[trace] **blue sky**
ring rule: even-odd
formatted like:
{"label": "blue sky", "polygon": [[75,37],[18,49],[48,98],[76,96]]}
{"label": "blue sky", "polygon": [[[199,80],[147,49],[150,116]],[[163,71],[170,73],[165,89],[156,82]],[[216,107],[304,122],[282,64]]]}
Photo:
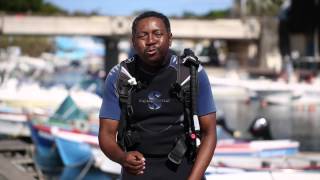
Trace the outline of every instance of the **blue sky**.
{"label": "blue sky", "polygon": [[179,16],[186,11],[193,12],[197,14],[203,14],[211,10],[222,10],[230,8],[234,0],[45,0],[46,2],[50,2],[68,11],[72,12],[77,10],[85,12],[91,12],[94,10],[104,15],[122,15],[127,16],[132,15],[134,11],[149,10],[154,10],[159,11],[169,16],[175,15]]}

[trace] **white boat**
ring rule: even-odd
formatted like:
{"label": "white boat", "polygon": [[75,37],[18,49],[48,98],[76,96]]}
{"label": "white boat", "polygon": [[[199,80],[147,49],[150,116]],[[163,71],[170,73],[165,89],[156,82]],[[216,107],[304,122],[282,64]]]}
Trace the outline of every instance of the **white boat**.
{"label": "white boat", "polygon": [[256,157],[260,158],[275,157],[281,157],[293,155],[298,153],[299,143],[300,142],[289,140],[255,140],[247,142],[239,142],[235,140],[218,140],[218,142],[215,151],[215,156],[218,157]]}
{"label": "white boat", "polygon": [[310,94],[320,94],[320,84],[294,83],[288,83],[281,81],[274,81],[266,79],[243,79],[237,78],[215,77],[209,77],[209,81],[214,88],[225,87],[229,87],[236,88],[238,92],[247,91],[247,96],[255,98],[264,99],[266,96],[278,94],[286,95],[290,95],[305,94],[303,93]]}
{"label": "white boat", "polygon": [[319,170],[320,157],[320,153],[305,153],[299,152],[299,143],[295,141],[289,140],[265,140],[245,142],[239,142],[232,140],[219,140],[215,150],[215,154],[210,164],[211,166],[216,167],[221,167],[236,168],[245,170],[250,171],[272,171],[289,169],[294,170]]}
{"label": "white boat", "polygon": [[1,102],[5,103],[10,106],[24,108],[28,109],[39,108],[47,109],[52,111],[56,109],[69,94],[70,94],[79,106],[85,108],[92,108],[90,107],[99,108],[102,101],[100,97],[90,92],[85,91],[80,89],[73,89],[69,90],[64,87],[58,86],[53,87],[49,88],[40,87],[38,83],[30,84],[18,84],[20,83],[12,78],[5,86],[0,86],[0,98]]}
{"label": "white boat", "polygon": [[27,116],[21,112],[6,112],[1,110],[0,113],[0,134],[5,135],[16,137],[19,136],[29,136],[30,134],[29,128],[28,127],[26,123],[27,121]]}
{"label": "white boat", "polygon": [[[15,137],[26,137],[30,136],[30,131],[27,122],[29,118],[29,114],[22,109],[20,108],[11,108],[5,105],[1,105],[0,108],[0,134]],[[44,119],[48,117],[47,113],[41,112],[33,112],[33,116],[38,118],[36,119]]]}
{"label": "white boat", "polygon": [[233,179],[242,180],[250,180],[252,179],[267,180],[315,180],[320,179],[320,172],[316,171],[312,171],[308,172],[304,171],[289,170],[286,170],[282,171],[266,171],[246,172],[233,173],[219,174],[208,174],[206,177],[207,180],[235,180]]}
{"label": "white boat", "polygon": [[15,79],[10,79],[4,84],[0,88],[0,100],[10,106],[15,107],[26,108],[30,109],[35,108],[45,108],[51,110],[55,109],[63,100],[67,95],[69,91],[62,87],[44,88],[40,87],[38,83],[21,83]]}
{"label": "white boat", "polygon": [[287,93],[289,94],[275,94],[267,96],[264,99],[265,102],[270,105],[283,105],[297,107],[301,107],[305,106],[309,107],[314,106],[319,106],[320,104],[320,93],[316,94],[317,93],[311,93],[305,92],[301,94]]}
{"label": "white boat", "polygon": [[[52,92],[43,92],[40,96],[42,90],[38,91],[31,91],[33,95],[26,95],[27,91],[23,92],[20,97],[18,93],[16,97],[12,94],[5,98],[4,99],[5,94],[0,95],[2,99],[1,100],[5,102],[0,107],[0,134],[2,134],[16,137],[21,136],[30,136],[30,132],[29,128],[27,124],[28,119],[36,119],[40,121],[46,121],[53,112],[53,107],[47,106],[46,101],[51,96],[52,99],[55,99],[57,106],[62,103],[64,99],[70,95],[76,104],[78,106],[82,109],[87,110],[91,112],[96,112],[99,108],[102,101],[100,97],[92,93],[80,90],[73,90],[69,92],[65,90],[61,95],[58,91],[55,96],[52,95],[56,93],[52,89]],[[38,107],[47,107],[43,109]],[[96,119],[91,117],[92,121]],[[43,98],[36,97],[38,95]],[[71,113],[72,109],[67,113]],[[48,98],[43,97],[48,95]]]}

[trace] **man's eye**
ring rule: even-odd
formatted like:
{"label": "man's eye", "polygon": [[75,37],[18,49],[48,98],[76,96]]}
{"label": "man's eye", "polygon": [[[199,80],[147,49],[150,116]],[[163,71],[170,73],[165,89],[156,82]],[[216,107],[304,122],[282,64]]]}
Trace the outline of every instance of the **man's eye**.
{"label": "man's eye", "polygon": [[138,38],[141,38],[146,37],[147,34],[145,33],[139,33],[135,36]]}
{"label": "man's eye", "polygon": [[161,32],[158,31],[154,33],[157,37],[159,37],[163,35]]}

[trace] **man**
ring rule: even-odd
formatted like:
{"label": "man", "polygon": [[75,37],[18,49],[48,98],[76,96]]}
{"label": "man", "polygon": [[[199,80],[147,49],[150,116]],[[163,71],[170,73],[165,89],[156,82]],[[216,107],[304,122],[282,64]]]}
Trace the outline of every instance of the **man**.
{"label": "man", "polygon": [[[132,26],[132,43],[136,53],[133,57],[126,61],[129,64],[134,64],[133,68],[126,70],[120,65],[115,66],[108,75],[106,80],[102,106],[100,112],[100,119],[99,142],[102,150],[108,158],[118,163],[122,166],[122,179],[171,179],[182,180],[186,179],[195,180],[204,178],[204,173],[212,158],[216,143],[216,126],[215,107],[208,78],[203,68],[200,66],[198,72],[198,80],[197,111],[201,132],[201,144],[197,149],[195,158],[191,160],[185,156],[176,164],[168,159],[168,155],[180,138],[184,139],[185,133],[183,120],[184,107],[182,102],[172,96],[171,90],[172,84],[176,82],[178,71],[178,57],[172,54],[170,49],[172,37],[169,21],[167,17],[160,13],[150,11],[142,14],[135,19]],[[137,135],[138,139],[133,146],[122,148],[117,144],[117,134],[120,123],[121,116],[122,111],[129,111],[126,121]],[[121,108],[119,92],[119,78],[123,76],[123,72],[131,78],[128,82],[137,88],[130,93],[130,106],[126,105],[131,108]],[[186,139],[182,144],[188,143]]]}

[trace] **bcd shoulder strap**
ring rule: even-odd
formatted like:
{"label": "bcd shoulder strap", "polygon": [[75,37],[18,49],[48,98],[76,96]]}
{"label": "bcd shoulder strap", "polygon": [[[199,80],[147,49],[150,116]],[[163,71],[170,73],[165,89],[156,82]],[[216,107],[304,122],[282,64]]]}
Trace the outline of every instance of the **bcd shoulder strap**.
{"label": "bcd shoulder strap", "polygon": [[187,66],[182,63],[182,60],[180,56],[177,56],[177,78],[175,83],[173,85],[172,83],[171,92],[174,97],[175,97],[186,106],[186,105],[190,104],[190,67]]}
{"label": "bcd shoulder strap", "polygon": [[121,111],[120,120],[118,128],[117,141],[118,145],[124,150],[126,150],[126,146],[128,145],[128,140],[126,140],[125,136],[126,132],[128,129],[128,121],[127,121],[133,113],[133,110],[131,100],[131,94],[134,87],[137,83],[135,79],[132,75],[135,71],[135,63],[134,58],[132,58],[121,62],[120,64],[118,78],[116,84],[116,90],[119,96],[119,100]]}

